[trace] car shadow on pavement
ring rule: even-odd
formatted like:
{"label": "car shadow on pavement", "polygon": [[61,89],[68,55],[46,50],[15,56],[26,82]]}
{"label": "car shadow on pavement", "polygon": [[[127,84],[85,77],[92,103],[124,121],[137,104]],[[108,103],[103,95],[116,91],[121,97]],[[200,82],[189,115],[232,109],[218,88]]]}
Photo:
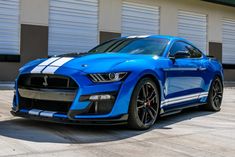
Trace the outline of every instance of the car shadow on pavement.
{"label": "car shadow on pavement", "polygon": [[0,121],[0,136],[16,139],[29,141],[36,142],[63,143],[73,144],[92,143],[96,143],[112,141],[116,141],[133,137],[150,131],[162,129],[171,129],[173,123],[174,124],[197,117],[205,116],[214,113],[210,112],[203,111],[197,108],[192,109],[185,110],[181,112],[181,113],[165,117],[159,119],[155,125],[151,129],[143,131],[130,130],[127,126],[88,126],[72,125],[60,124],[45,122],[36,121],[24,119],[19,118],[5,121]]}

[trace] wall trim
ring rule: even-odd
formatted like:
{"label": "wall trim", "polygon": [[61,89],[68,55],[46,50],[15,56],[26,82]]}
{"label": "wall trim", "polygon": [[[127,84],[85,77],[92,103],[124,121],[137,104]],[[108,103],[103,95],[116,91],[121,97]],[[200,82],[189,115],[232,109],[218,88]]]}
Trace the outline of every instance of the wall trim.
{"label": "wall trim", "polygon": [[235,69],[235,64],[222,64],[224,69]]}
{"label": "wall trim", "polygon": [[0,62],[15,62],[19,63],[20,61],[20,55],[18,54],[0,54]]}

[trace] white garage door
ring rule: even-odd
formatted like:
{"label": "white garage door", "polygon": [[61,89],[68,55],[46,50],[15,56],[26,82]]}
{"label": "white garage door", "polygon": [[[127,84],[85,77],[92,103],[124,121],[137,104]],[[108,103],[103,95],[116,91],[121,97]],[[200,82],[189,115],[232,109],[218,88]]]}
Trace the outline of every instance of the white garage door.
{"label": "white garage door", "polygon": [[122,9],[122,36],[136,35],[155,34],[159,34],[159,7],[140,4],[127,2],[123,2]]}
{"label": "white garage door", "polygon": [[223,19],[223,25],[222,42],[223,46],[222,53],[222,62],[226,64],[235,64],[235,20],[225,19]]}
{"label": "white garage door", "polygon": [[19,54],[19,30],[20,26],[19,21],[19,0],[0,0],[0,54]]}
{"label": "white garage door", "polygon": [[179,11],[178,14],[178,36],[179,36],[186,39],[190,41],[197,47],[202,51],[205,53],[207,53],[207,17],[206,15],[192,12],[184,11]]}
{"label": "white garage door", "polygon": [[98,41],[98,0],[50,0],[50,6],[49,29],[49,55],[55,55],[72,52],[83,52],[87,51],[97,45]]}

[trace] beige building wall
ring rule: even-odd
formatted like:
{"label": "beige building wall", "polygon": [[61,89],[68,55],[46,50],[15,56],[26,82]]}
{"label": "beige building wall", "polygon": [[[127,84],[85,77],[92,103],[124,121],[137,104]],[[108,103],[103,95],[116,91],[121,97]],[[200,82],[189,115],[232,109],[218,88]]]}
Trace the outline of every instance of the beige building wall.
{"label": "beige building wall", "polygon": [[[0,71],[2,72],[0,75],[0,81],[10,81],[14,80],[17,74],[19,67],[27,62],[36,58],[47,57],[48,39],[48,32],[49,10],[49,0],[20,0],[21,4],[20,12],[21,30],[20,40],[21,44],[20,51],[21,57],[21,61],[17,63],[4,62],[0,62]],[[234,7],[225,6],[202,1],[200,0],[125,0],[125,1],[160,6],[160,34],[177,36],[178,32],[178,22],[177,18],[178,10],[191,11],[206,14],[208,17],[208,42],[215,42],[222,43],[222,19],[227,18],[235,20],[235,11]],[[119,35],[122,31],[122,0],[99,0],[99,31],[108,32],[117,33],[114,35]],[[235,70],[225,70],[225,76],[226,80],[235,80]],[[209,49],[209,44],[207,45],[208,49]],[[112,36],[113,34],[109,35]]]}
{"label": "beige building wall", "polygon": [[[232,7],[216,4],[211,3],[198,0],[140,0],[124,0],[125,1],[143,4],[159,6],[160,8],[160,34],[165,35],[169,35],[178,36],[178,10],[190,11],[198,13],[206,14],[208,18],[207,45],[207,51],[209,51],[209,42],[222,43],[222,19],[227,18],[235,20],[235,11],[234,7]],[[100,0],[100,20],[99,29],[102,31],[112,31],[118,33],[122,32],[121,28],[122,24],[121,16],[122,10],[122,0],[104,0]],[[235,80],[235,70],[229,70],[225,69],[225,80]]]}
{"label": "beige building wall", "polygon": [[99,0],[99,29],[100,31],[115,32],[120,33],[121,31],[121,14],[122,0]]}
{"label": "beige building wall", "polygon": [[14,81],[18,73],[18,69],[23,65],[28,62],[35,59],[43,57],[47,57],[48,37],[48,26],[49,4],[49,0],[20,0],[20,55],[20,62],[0,62],[0,81]]}
{"label": "beige building wall", "polygon": [[[208,41],[222,42],[222,19],[225,18],[235,19],[235,11],[234,7],[225,6],[197,0],[143,0],[123,0],[125,1],[138,3],[143,4],[151,5],[155,5],[160,7],[160,34],[177,36],[178,32],[177,24],[178,24],[177,18],[178,10],[182,10],[205,14],[208,16]],[[99,25],[100,31],[112,31],[116,32],[121,33],[121,22],[122,0],[100,0],[100,23]]]}
{"label": "beige building wall", "polygon": [[48,26],[49,12],[49,0],[20,0],[21,3],[20,14],[21,17],[20,18],[21,24],[30,24],[35,25]]}

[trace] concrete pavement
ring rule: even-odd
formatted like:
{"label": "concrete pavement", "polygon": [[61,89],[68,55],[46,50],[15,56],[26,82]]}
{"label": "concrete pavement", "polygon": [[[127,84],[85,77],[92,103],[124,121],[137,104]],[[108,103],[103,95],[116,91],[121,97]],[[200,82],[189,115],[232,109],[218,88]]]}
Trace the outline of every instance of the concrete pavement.
{"label": "concrete pavement", "polygon": [[68,156],[91,157],[100,156],[104,157],[135,156],[162,157],[175,156],[196,157],[200,156],[211,157],[223,156],[230,157],[235,156],[235,88],[225,88],[224,98],[221,111],[216,113],[208,112],[198,109],[190,109],[178,114],[166,117],[160,119],[152,129],[145,131],[137,131],[129,130],[124,126],[82,126],[66,125],[43,122],[35,121],[19,118],[12,117],[9,112],[10,111],[13,92],[12,90],[0,90],[0,156]]}

